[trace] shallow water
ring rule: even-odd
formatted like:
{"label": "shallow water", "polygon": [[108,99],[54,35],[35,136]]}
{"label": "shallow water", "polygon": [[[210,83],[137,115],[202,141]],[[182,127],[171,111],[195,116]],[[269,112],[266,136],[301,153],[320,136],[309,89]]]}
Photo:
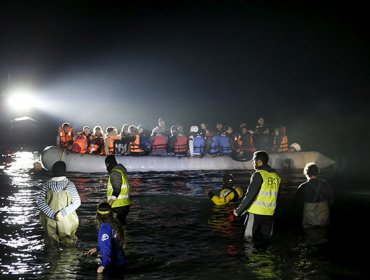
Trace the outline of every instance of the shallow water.
{"label": "shallow water", "polygon": [[[335,186],[337,200],[332,212],[332,228],[327,246],[307,247],[302,245],[293,202],[296,186],[305,180],[300,173],[285,174],[276,217],[275,231],[272,245],[267,248],[261,248],[251,243],[242,241],[242,220],[231,221],[229,215],[235,205],[224,207],[213,206],[205,194],[206,190],[218,191],[221,185],[223,172],[210,172],[141,173],[129,174],[132,203],[126,230],[126,252],[128,263],[125,279],[348,279],[362,279],[367,277],[366,264],[358,254],[369,247],[366,239],[368,232],[361,228],[361,222],[366,221],[370,196],[367,190],[353,191],[346,188],[346,182],[336,180],[330,173],[325,176]],[[94,223],[94,217],[97,204],[105,199],[106,174],[69,174],[68,178],[74,182],[81,196],[82,204],[77,212],[80,219],[80,226],[78,232],[79,242],[75,248],[60,248],[45,242],[36,204],[36,199],[42,183],[49,178],[32,176],[29,172],[33,162],[39,159],[38,153],[19,152],[3,155],[0,165],[0,213],[1,217],[0,240],[0,263],[1,279],[97,279],[96,270],[98,259],[94,257],[86,257],[85,252],[96,245],[97,232]],[[249,177],[249,173],[240,172],[239,181],[246,187]]]}

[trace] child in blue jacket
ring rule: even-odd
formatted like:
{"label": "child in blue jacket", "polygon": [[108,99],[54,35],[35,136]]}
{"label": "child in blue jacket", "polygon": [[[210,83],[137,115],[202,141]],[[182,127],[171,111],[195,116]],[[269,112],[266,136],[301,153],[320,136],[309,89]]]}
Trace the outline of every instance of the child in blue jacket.
{"label": "child in blue jacket", "polygon": [[102,273],[107,270],[116,270],[123,271],[124,267],[126,263],[126,259],[123,248],[124,240],[124,234],[122,226],[117,219],[113,217],[113,214],[111,210],[111,206],[106,202],[98,204],[96,219],[98,231],[98,246],[89,250],[87,253],[88,256],[92,255],[97,252],[100,251],[102,258],[102,262],[97,270],[98,273]]}

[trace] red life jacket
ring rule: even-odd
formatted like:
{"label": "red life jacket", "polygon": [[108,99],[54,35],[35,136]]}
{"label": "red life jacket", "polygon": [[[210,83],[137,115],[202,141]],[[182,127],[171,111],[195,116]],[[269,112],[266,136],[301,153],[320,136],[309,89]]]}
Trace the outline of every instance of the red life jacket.
{"label": "red life jacket", "polygon": [[152,149],[152,151],[165,151],[167,150],[167,146],[168,140],[166,136],[162,134],[157,134],[154,138],[151,145]]}
{"label": "red life jacket", "polygon": [[181,135],[178,135],[175,141],[174,146],[174,153],[180,153],[182,154],[187,152],[188,148],[188,138],[183,134],[179,134]]}

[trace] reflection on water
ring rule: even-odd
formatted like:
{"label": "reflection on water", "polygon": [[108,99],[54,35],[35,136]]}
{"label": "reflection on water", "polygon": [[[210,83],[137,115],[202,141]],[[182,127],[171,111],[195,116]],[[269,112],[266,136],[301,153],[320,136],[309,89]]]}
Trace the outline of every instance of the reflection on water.
{"label": "reflection on water", "polygon": [[[339,261],[337,246],[307,247],[301,243],[299,229],[294,222],[295,213],[292,201],[296,187],[304,180],[302,174],[289,171],[284,178],[277,214],[275,233],[272,245],[266,249],[242,240],[242,220],[232,218],[231,213],[236,205],[214,206],[204,193],[207,189],[218,193],[222,183],[222,172],[135,173],[129,175],[132,198],[132,204],[126,230],[126,253],[128,258],[127,279],[332,279],[342,276],[362,277],[362,274],[348,257],[345,262]],[[13,154],[2,155],[0,174],[0,210],[1,218],[0,241],[0,273],[8,279],[97,279],[96,270],[99,260],[85,255],[86,250],[96,245],[95,213],[97,204],[105,199],[106,174],[69,174],[69,178],[75,183],[81,197],[82,205],[77,211],[80,219],[80,226],[78,232],[79,242],[75,248],[60,248],[45,241],[43,231],[40,224],[36,201],[40,186],[47,178],[34,176],[29,171],[34,161],[40,160],[38,153],[18,152]],[[245,187],[249,181],[250,173],[240,172],[235,177]]]}

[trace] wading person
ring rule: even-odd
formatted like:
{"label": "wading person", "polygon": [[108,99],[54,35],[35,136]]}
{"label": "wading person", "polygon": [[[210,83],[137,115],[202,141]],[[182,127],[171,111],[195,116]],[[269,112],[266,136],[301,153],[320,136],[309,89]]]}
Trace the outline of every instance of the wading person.
{"label": "wading person", "polygon": [[130,207],[129,190],[129,184],[127,176],[127,170],[122,164],[118,164],[114,155],[108,155],[105,160],[106,167],[109,174],[107,189],[107,199],[112,208],[112,211],[116,214],[116,218],[119,220],[122,225],[126,225],[126,216],[128,215]]}
{"label": "wading person", "polygon": [[223,185],[219,195],[217,195],[210,191],[206,191],[206,193],[215,205],[225,205],[229,203],[230,202],[234,202],[238,201],[239,198],[242,198],[243,194],[243,189],[239,186],[235,185],[234,176],[230,173],[226,173],[223,177]]}
{"label": "wading person", "polygon": [[86,255],[90,256],[99,251],[101,253],[102,261],[100,265],[97,270],[98,273],[108,272],[114,274],[114,276],[123,275],[126,260],[123,248],[124,242],[124,233],[123,229],[121,225],[117,219],[113,217],[112,208],[107,202],[104,202],[99,204],[97,209],[96,220],[98,232],[98,246],[89,250]]}
{"label": "wading person", "polygon": [[40,195],[37,202],[40,210],[40,216],[42,225],[48,236],[52,239],[67,245],[72,245],[77,241],[76,232],[79,224],[79,220],[77,215],[76,210],[81,204],[81,201],[75,185],[65,177],[66,169],[66,164],[62,161],[57,161],[52,168],[53,178],[45,183],[42,187]]}
{"label": "wading person", "polygon": [[275,171],[268,164],[269,159],[268,154],[264,151],[256,151],[253,156],[253,166],[256,171],[252,174],[247,191],[241,203],[233,212],[235,216],[239,216],[246,212],[245,227],[244,237],[248,238],[252,237],[254,240],[269,241],[273,232],[273,218],[276,207],[279,188],[281,179]]}
{"label": "wading person", "polygon": [[334,202],[334,196],[333,191],[330,185],[317,177],[319,173],[319,168],[315,163],[311,162],[306,164],[303,172],[307,179],[307,181],[299,186],[296,193],[296,201],[300,209],[300,213],[302,213],[302,224],[305,235],[305,243],[308,245],[316,245],[327,241],[327,232],[326,228],[328,227],[330,220],[329,206]]}

